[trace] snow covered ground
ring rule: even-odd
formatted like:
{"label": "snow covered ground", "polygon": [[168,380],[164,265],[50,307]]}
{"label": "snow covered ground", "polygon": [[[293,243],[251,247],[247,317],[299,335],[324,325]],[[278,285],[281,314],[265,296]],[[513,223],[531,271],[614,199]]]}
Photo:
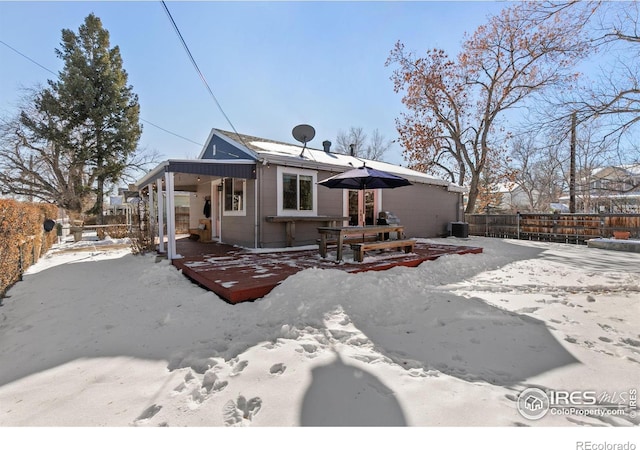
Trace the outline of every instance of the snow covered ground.
{"label": "snow covered ground", "polygon": [[[435,239],[428,242],[484,247],[483,254],[445,256],[415,268],[398,267],[387,271],[350,274],[337,270],[307,269],[291,277],[259,301],[232,306],[190,282],[166,261],[156,262],[155,255],[133,256],[122,242],[84,242],[56,246],[11,289],[0,308],[0,426],[177,427],[211,427],[242,426],[265,427],[389,425],[420,427],[570,427],[579,428],[613,426],[617,434],[607,434],[607,439],[627,438],[640,422],[633,407],[634,394],[640,386],[640,254],[593,249],[582,246],[472,237],[468,239]],[[534,421],[518,412],[518,395],[529,387],[548,392],[571,392],[575,404],[586,403],[595,395],[599,405],[609,403],[609,412],[599,415],[550,413]],[[611,404],[624,412],[612,415]]]}

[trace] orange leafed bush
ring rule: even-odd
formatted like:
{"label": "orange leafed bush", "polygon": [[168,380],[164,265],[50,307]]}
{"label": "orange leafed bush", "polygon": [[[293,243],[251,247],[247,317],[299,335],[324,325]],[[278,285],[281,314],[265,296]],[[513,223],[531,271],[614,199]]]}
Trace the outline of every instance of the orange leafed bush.
{"label": "orange leafed bush", "polygon": [[56,205],[21,202],[9,199],[0,199],[0,296],[3,296],[10,286],[20,279],[22,273],[54,244],[56,237],[55,232],[46,233],[43,226],[45,219],[57,219],[58,211]]}

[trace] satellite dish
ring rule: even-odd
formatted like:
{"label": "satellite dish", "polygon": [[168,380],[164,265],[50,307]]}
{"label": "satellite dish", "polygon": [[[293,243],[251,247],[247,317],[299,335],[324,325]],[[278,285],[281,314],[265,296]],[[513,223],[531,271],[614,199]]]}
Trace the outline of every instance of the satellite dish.
{"label": "satellite dish", "polygon": [[315,135],[315,130],[312,126],[305,124],[301,124],[293,128],[292,133],[293,136],[296,140],[305,144],[313,139]]}
{"label": "satellite dish", "polygon": [[292,134],[295,139],[303,144],[303,148],[299,156],[302,157],[304,151],[306,147],[307,142],[311,141],[315,135],[315,130],[312,126],[305,124],[301,124],[294,127],[292,131]]}

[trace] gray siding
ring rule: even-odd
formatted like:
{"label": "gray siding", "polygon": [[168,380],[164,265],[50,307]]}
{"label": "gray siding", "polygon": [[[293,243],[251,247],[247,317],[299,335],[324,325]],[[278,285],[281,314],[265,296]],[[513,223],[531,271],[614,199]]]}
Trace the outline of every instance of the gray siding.
{"label": "gray siding", "polygon": [[265,217],[277,215],[277,169],[275,165],[260,166],[259,177],[259,181],[261,204],[260,216],[261,222],[261,227],[260,246],[266,248],[276,248],[285,246],[285,232],[283,223],[267,223]]}
{"label": "gray siding", "polygon": [[[339,216],[344,213],[343,206],[344,191],[341,189],[330,189],[320,185],[318,185],[318,199],[319,215],[332,215]],[[323,171],[318,173],[318,182],[337,174],[330,172]]]}
{"label": "gray siding", "polygon": [[436,186],[417,183],[411,186],[382,190],[382,210],[393,212],[405,227],[405,233],[407,237],[436,237],[446,235],[448,224],[457,220],[459,194],[447,191],[445,187]]}
{"label": "gray siding", "polygon": [[255,247],[254,237],[255,219],[254,214],[256,204],[254,194],[254,188],[256,181],[251,179],[246,182],[246,216],[227,216],[223,214],[221,218],[222,238],[222,242],[247,247]]}
{"label": "gray siding", "polygon": [[[277,168],[274,164],[267,166],[258,166],[259,187],[261,194],[261,209],[260,213],[261,223],[261,246],[265,248],[280,248],[286,246],[286,239],[285,224],[266,222],[265,217],[277,215]],[[319,216],[341,216],[343,212],[343,194],[342,190],[329,189],[322,186],[317,186],[317,199],[318,205],[317,212]],[[315,244],[318,237],[317,227],[325,224],[319,222],[297,222],[295,232],[295,245],[301,246]],[[324,171],[319,171],[317,177],[318,182],[332,175],[332,173]]]}
{"label": "gray siding", "polygon": [[[446,235],[448,223],[458,220],[458,194],[450,192],[444,187],[416,183],[411,186],[394,189],[382,190],[382,210],[393,212],[404,226],[407,237],[434,237]],[[250,247],[254,247],[254,209],[256,205],[254,197],[254,183],[258,183],[260,201],[258,213],[258,246],[265,248],[280,248],[286,246],[285,223],[266,222],[266,216],[277,216],[277,169],[275,165],[263,166],[259,164],[257,168],[257,180],[247,180],[247,193],[246,216],[222,216],[222,240],[226,243]],[[317,190],[318,207],[317,211],[319,216],[341,216],[343,212],[343,189],[331,189],[318,185]],[[317,227],[324,224],[319,222],[296,222],[294,245],[298,246],[315,244],[318,237]],[[319,171],[317,179],[319,181],[332,175],[330,172]]]}

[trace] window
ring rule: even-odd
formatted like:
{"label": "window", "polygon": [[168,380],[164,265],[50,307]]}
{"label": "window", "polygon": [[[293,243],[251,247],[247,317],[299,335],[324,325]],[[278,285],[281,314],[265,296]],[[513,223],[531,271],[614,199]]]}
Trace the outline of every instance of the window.
{"label": "window", "polygon": [[300,169],[278,167],[278,215],[316,215],[316,205],[317,201],[316,186],[316,173],[312,171]]}
{"label": "window", "polygon": [[230,178],[225,178],[223,181],[224,215],[245,215],[246,182],[247,180]]}

